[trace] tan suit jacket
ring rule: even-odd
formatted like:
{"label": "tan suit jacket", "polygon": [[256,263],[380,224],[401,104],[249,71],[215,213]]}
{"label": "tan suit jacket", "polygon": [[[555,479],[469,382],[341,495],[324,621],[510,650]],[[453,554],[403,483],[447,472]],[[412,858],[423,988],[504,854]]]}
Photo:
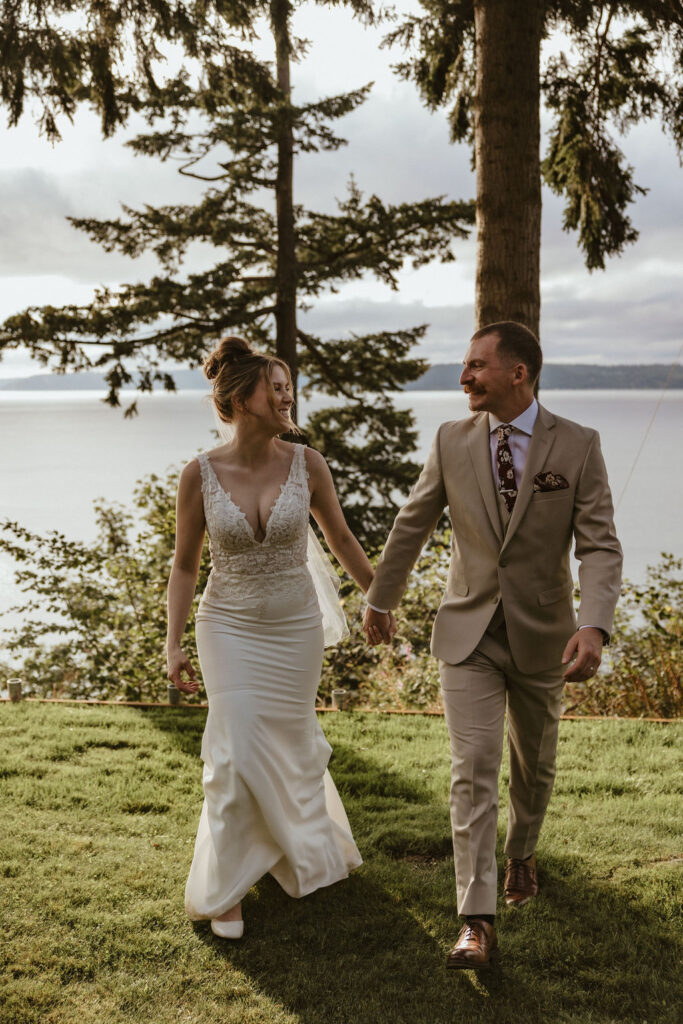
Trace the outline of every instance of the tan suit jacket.
{"label": "tan suit jacket", "polygon": [[[374,606],[392,609],[398,606],[414,563],[447,505],[453,530],[450,566],[446,589],[432,629],[432,654],[449,664],[457,664],[470,656],[484,633],[498,604],[502,600],[511,654],[520,672],[537,673],[558,665],[566,643],[576,628],[569,554],[574,537],[581,595],[577,625],[593,625],[610,634],[621,579],[622,551],[614,530],[612,501],[597,432],[552,414],[540,404],[516,501],[507,529],[502,526],[492,472],[488,413],[441,424],[420,477],[397,516],[366,599]],[[561,474],[570,485],[565,489],[540,492],[532,490],[535,475],[543,471]]]}

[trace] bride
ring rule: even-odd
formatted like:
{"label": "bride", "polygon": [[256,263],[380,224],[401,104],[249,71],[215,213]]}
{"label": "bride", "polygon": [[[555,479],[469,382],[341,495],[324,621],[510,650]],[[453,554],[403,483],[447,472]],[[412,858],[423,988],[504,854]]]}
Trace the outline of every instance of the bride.
{"label": "bride", "polygon": [[[180,477],[177,501],[176,551],[168,589],[168,676],[179,690],[194,694],[199,687],[194,668],[180,645],[195,591],[205,529],[209,536],[212,571],[200,602],[196,622],[197,649],[209,708],[202,744],[204,799],[184,901],[191,920],[210,918],[212,931],[223,938],[240,938],[243,932],[241,900],[259,878],[269,871],[288,894],[298,898],[345,877],[362,862],[340,799],[326,767],[331,751],[315,716],[315,697],[319,682],[324,643],[339,639],[345,624],[339,604],[324,571],[316,574],[315,538],[308,524],[311,511],[335,556],[365,593],[374,573],[365,553],[346,525],[327,464],[318,451],[278,439],[279,434],[296,429],[289,415],[293,401],[290,371],[283,361],[252,350],[243,339],[225,338],[203,364],[219,419],[233,428],[231,440],[185,465]],[[390,639],[377,633],[371,640]]]}

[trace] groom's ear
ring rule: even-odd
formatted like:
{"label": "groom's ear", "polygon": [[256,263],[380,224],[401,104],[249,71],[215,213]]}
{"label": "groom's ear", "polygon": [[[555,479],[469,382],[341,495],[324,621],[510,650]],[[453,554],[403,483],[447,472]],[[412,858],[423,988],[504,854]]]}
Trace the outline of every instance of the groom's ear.
{"label": "groom's ear", "polygon": [[529,375],[527,366],[523,362],[519,362],[513,366],[513,384],[516,386],[529,382]]}

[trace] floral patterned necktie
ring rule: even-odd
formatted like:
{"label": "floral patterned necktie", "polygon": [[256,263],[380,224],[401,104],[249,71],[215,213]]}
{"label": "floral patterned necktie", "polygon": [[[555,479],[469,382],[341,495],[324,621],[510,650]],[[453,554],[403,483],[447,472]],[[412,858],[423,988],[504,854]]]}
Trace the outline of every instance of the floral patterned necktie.
{"label": "floral patterned necktie", "polygon": [[497,429],[497,448],[496,457],[498,477],[498,488],[504,499],[509,513],[513,510],[517,496],[517,491],[512,454],[508,440],[513,430],[511,424],[500,424]]}

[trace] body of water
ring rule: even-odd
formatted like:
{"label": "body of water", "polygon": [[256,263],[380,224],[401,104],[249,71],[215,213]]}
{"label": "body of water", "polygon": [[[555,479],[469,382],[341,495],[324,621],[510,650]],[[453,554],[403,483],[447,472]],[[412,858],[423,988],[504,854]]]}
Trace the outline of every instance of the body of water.
{"label": "body of water", "polygon": [[[30,529],[42,532],[56,529],[75,539],[91,540],[96,535],[92,504],[96,497],[128,504],[136,480],[152,472],[163,474],[168,467],[182,465],[200,449],[215,447],[213,414],[209,401],[198,391],[144,396],[137,401],[141,413],[132,420],[124,420],[121,411],[103,405],[100,392],[0,392],[0,517],[15,520]],[[682,553],[683,476],[678,469],[677,448],[683,429],[683,391],[667,392],[650,429],[634,470],[634,462],[659,400],[658,391],[587,391],[546,391],[541,400],[551,411],[599,430],[617,510],[616,524],[625,552],[625,574],[635,581],[643,580],[646,566],[657,561],[662,550]],[[439,423],[468,415],[466,397],[458,391],[400,393],[396,405],[414,410],[419,432],[419,459],[424,458]],[[4,613],[17,597],[10,559],[0,557],[0,613]],[[305,421],[307,411],[322,402],[301,402],[301,421]]]}

